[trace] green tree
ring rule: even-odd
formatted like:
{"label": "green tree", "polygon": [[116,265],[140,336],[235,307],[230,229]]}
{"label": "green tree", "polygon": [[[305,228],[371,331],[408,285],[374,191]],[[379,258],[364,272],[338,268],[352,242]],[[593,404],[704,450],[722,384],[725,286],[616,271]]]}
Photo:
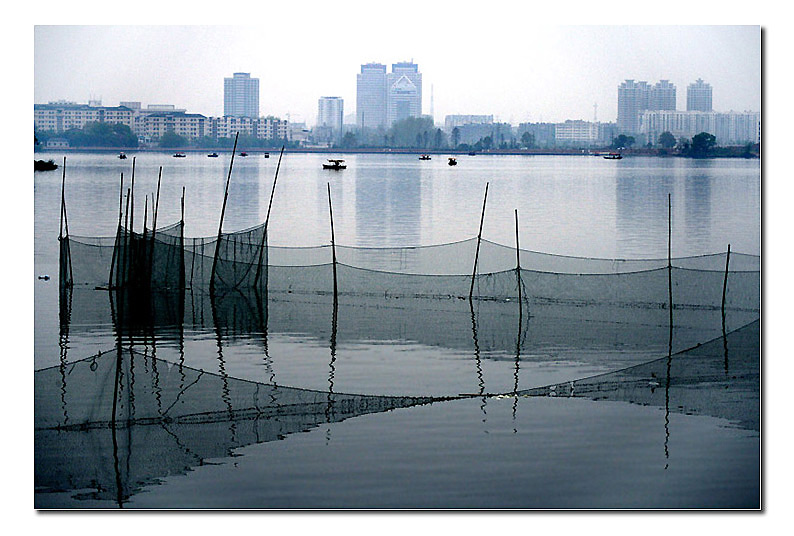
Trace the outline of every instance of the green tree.
{"label": "green tree", "polygon": [[521,136],[521,143],[525,148],[530,149],[535,146],[535,137],[532,133],[528,132],[524,132]]}
{"label": "green tree", "polygon": [[693,137],[690,149],[690,155],[694,157],[705,157],[709,155],[716,144],[716,136],[706,132],[701,132]]}
{"label": "green tree", "polygon": [[620,134],[620,135],[613,139],[612,148],[616,149],[623,148],[629,148],[634,145],[636,141],[633,136],[628,136],[624,134]]}
{"label": "green tree", "polygon": [[452,138],[452,144],[453,148],[455,148],[459,145],[460,139],[460,131],[458,127],[454,127],[451,134]]}
{"label": "green tree", "polygon": [[428,135],[435,130],[432,119],[425,117],[408,117],[393,124],[389,130],[389,135],[392,139],[392,144],[396,147],[411,147],[420,148]]}
{"label": "green tree", "polygon": [[676,144],[676,139],[674,135],[667,130],[659,135],[657,143],[662,147],[666,149],[673,148]]}
{"label": "green tree", "polygon": [[345,133],[340,142],[340,147],[345,148],[354,148],[358,146],[358,141],[355,134],[349,131]]}
{"label": "green tree", "polygon": [[182,136],[177,134],[171,129],[169,129],[161,136],[159,142],[159,146],[163,148],[181,148],[187,146],[188,142],[186,138]]}

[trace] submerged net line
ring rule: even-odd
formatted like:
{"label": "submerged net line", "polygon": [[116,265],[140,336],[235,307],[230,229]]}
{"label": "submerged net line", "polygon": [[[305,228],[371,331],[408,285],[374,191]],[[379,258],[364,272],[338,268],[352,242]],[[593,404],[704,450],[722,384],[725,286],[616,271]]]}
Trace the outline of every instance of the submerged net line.
{"label": "submerged net line", "polygon": [[155,357],[154,347],[144,352],[128,347],[119,347],[76,361],[69,362],[35,371],[35,429],[82,430],[97,428],[143,426],[158,424],[201,424],[286,416],[316,416],[321,423],[332,417],[335,422],[354,415],[385,411],[444,400],[450,397],[366,395],[307,389],[253,381],[229,376],[221,363],[218,372],[210,372]]}

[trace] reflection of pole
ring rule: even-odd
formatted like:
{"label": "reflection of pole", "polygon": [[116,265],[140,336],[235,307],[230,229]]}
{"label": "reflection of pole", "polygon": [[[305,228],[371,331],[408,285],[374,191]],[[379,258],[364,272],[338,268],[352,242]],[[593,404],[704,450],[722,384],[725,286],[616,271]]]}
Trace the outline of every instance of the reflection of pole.
{"label": "reflection of pole", "polygon": [[237,131],[235,138],[225,189],[220,218],[217,238],[212,267],[209,288],[211,294],[214,290],[215,275],[219,253],[219,250],[222,237],[222,229],[227,201],[230,182],[234,158],[236,150],[239,134]]}
{"label": "reflection of pole", "polygon": [[[672,284],[671,240],[671,231],[672,227],[671,220],[671,196],[668,192],[668,297],[669,319],[668,355],[667,359],[665,390],[665,435],[664,450],[666,459],[669,459],[669,439],[670,433],[669,429],[671,372],[672,358],[673,324],[673,307]],[[670,465],[666,462],[665,469]]]}
{"label": "reflection of pole", "polygon": [[489,183],[487,181],[483,203],[481,218],[477,239],[473,272],[469,296],[470,301],[472,299],[476,275],[477,274],[478,260],[481,241],[482,232],[484,220],[487,197]]}

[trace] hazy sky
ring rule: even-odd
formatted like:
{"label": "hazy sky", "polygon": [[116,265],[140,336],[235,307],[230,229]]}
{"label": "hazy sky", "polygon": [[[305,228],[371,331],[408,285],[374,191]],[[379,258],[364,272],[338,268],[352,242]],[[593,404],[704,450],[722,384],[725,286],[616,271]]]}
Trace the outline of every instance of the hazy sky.
{"label": "hazy sky", "polygon": [[[260,79],[260,113],[314,124],[319,96],[343,96],[346,115],[355,112],[356,76],[362,63],[376,61],[387,64],[414,59],[423,75],[423,112],[430,113],[432,88],[436,122],[442,122],[446,114],[492,114],[500,120],[512,122],[593,119],[595,102],[600,121],[615,121],[617,113],[617,85],[627,78],[654,82],[667,78],[677,86],[678,109],[686,109],[686,86],[699,77],[712,84],[714,109],[718,111],[761,110],[761,39],[759,26],[565,26],[535,25],[532,18],[496,6],[487,11],[461,1],[455,11],[429,7],[407,1],[392,9],[369,7],[370,11],[344,11],[341,4],[328,4],[318,17],[311,1],[298,4],[291,8],[263,9],[259,16],[239,19],[256,26],[36,26],[34,32],[34,102],[39,103],[62,99],[84,102],[93,97],[112,107],[125,99],[150,104],[173,104],[190,112],[214,116],[223,114],[223,79],[240,70]],[[151,22],[170,22],[151,15]],[[354,3],[357,10],[370,4]]]}

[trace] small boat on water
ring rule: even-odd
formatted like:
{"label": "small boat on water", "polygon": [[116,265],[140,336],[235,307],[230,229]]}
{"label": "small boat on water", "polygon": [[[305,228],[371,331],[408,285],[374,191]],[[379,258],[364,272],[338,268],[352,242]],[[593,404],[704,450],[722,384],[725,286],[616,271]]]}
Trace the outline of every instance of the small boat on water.
{"label": "small boat on water", "polygon": [[242,157],[244,157],[248,156],[248,153],[247,152],[241,152],[238,154]]}
{"label": "small boat on water", "polygon": [[457,165],[457,161],[456,158],[452,157],[449,157],[448,160],[448,164],[449,166],[453,166]]}
{"label": "small boat on water", "polygon": [[119,159],[127,159],[127,157],[125,153],[121,152],[118,156]]}
{"label": "small boat on water", "polygon": [[622,155],[619,153],[610,153],[602,156],[606,159],[615,160],[622,159]]}
{"label": "small boat on water", "polygon": [[336,170],[346,169],[347,166],[344,164],[344,160],[340,159],[328,159],[328,163],[323,163],[323,169]]}
{"label": "small boat on water", "polygon": [[268,152],[265,152],[264,154],[264,158],[269,158],[270,156]]}
{"label": "small boat on water", "polygon": [[183,153],[176,153],[172,156],[175,158],[184,158],[187,156]]}
{"label": "small boat on water", "polygon": [[215,152],[211,153],[206,156],[212,158],[217,158],[218,156],[219,155]]}
{"label": "small boat on water", "polygon": [[52,159],[46,161],[42,160],[34,160],[34,171],[49,171],[57,169],[58,165],[54,163]]}
{"label": "small boat on water", "polygon": [[476,152],[472,151],[467,154],[470,156],[476,156]]}
{"label": "small boat on water", "polygon": [[422,154],[421,156],[420,154],[419,160],[431,160],[431,158],[430,156],[426,154]]}

